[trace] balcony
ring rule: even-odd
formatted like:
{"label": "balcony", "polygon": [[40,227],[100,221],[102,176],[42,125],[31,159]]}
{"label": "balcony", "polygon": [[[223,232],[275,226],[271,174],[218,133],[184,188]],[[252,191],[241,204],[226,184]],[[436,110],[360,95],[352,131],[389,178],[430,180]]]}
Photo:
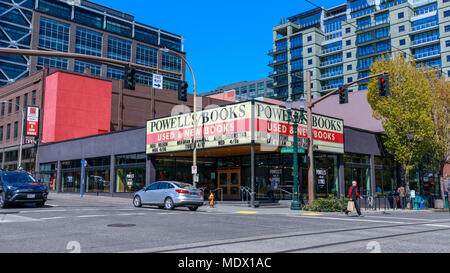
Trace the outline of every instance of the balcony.
{"label": "balcony", "polygon": [[343,71],[338,71],[336,72],[335,72],[324,74],[321,75],[321,80],[325,80],[337,77],[343,76]]}
{"label": "balcony", "polygon": [[272,49],[269,50],[268,53],[269,56],[273,56],[275,54],[282,53],[287,51],[287,47],[283,47],[283,48],[276,49],[275,51]]}
{"label": "balcony", "polygon": [[342,58],[340,59],[331,60],[323,62],[320,63],[320,67],[322,68],[330,66],[342,64],[343,61]]}
{"label": "balcony", "polygon": [[436,57],[440,57],[440,50],[431,50],[433,51],[426,52],[415,54],[414,55],[414,56],[416,60],[421,60]]}
{"label": "balcony", "polygon": [[328,85],[322,86],[321,92],[325,92],[333,90],[338,88],[344,84],[342,83],[338,84]]}
{"label": "balcony", "polygon": [[320,56],[330,55],[331,54],[336,53],[340,51],[342,51],[342,46],[338,46],[338,47],[329,48],[329,49],[322,50],[322,52]]}
{"label": "balcony", "polygon": [[415,26],[412,27],[411,30],[410,34],[414,34],[420,32],[429,30],[437,28],[439,28],[437,21],[433,21],[431,22]]}
{"label": "balcony", "polygon": [[389,19],[379,21],[374,23],[376,24],[371,24],[362,26],[357,28],[356,31],[357,32],[362,32],[370,30],[374,30],[376,29],[385,27],[389,25],[390,24],[390,20]]}
{"label": "balcony", "polygon": [[438,35],[433,35],[435,36],[427,37],[423,38],[414,40],[411,42],[411,47],[415,47],[425,45],[427,45],[441,41],[440,40]]}

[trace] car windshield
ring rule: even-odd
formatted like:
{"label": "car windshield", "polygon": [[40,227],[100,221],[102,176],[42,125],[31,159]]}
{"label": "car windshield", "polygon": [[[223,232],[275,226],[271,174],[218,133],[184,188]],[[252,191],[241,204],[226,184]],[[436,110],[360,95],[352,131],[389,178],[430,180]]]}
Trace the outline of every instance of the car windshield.
{"label": "car windshield", "polygon": [[2,181],[7,183],[14,184],[29,184],[36,183],[36,180],[30,175],[26,173],[6,172],[4,173],[2,173]]}
{"label": "car windshield", "polygon": [[172,183],[174,184],[178,187],[180,188],[187,189],[196,189],[193,185],[185,183],[181,183],[177,182],[178,183]]}

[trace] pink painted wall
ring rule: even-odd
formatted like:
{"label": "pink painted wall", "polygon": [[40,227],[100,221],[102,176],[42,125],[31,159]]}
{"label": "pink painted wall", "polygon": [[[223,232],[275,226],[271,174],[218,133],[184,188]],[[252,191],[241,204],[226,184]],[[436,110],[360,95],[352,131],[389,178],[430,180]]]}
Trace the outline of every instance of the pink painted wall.
{"label": "pink painted wall", "polygon": [[93,135],[110,132],[111,116],[111,106],[112,84],[111,82],[62,72],[58,72],[51,75],[46,78],[46,85],[44,106],[43,131],[42,141],[45,143],[50,142],[61,141]]}

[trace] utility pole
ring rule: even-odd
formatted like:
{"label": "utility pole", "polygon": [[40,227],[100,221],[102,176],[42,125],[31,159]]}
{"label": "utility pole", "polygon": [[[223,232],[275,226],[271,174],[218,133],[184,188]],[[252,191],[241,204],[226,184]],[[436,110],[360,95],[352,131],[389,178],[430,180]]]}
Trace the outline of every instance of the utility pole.
{"label": "utility pole", "polygon": [[311,71],[307,70],[306,73],[306,92],[307,122],[307,132],[309,140],[308,157],[309,157],[308,174],[308,204],[312,204],[315,199],[314,176],[314,153],[313,149],[314,149],[313,137],[312,118],[313,120],[312,111],[312,107],[313,107],[311,95]]}

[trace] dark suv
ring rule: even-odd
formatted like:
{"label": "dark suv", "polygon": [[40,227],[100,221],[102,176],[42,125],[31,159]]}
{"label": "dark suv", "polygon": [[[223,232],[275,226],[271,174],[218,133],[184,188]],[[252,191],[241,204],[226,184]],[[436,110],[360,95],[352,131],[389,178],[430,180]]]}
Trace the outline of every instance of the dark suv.
{"label": "dark suv", "polygon": [[46,186],[38,182],[29,174],[25,172],[21,171],[0,171],[0,208],[4,208],[13,203],[19,204],[30,203],[35,203],[37,207],[43,207],[47,199],[48,191]]}

